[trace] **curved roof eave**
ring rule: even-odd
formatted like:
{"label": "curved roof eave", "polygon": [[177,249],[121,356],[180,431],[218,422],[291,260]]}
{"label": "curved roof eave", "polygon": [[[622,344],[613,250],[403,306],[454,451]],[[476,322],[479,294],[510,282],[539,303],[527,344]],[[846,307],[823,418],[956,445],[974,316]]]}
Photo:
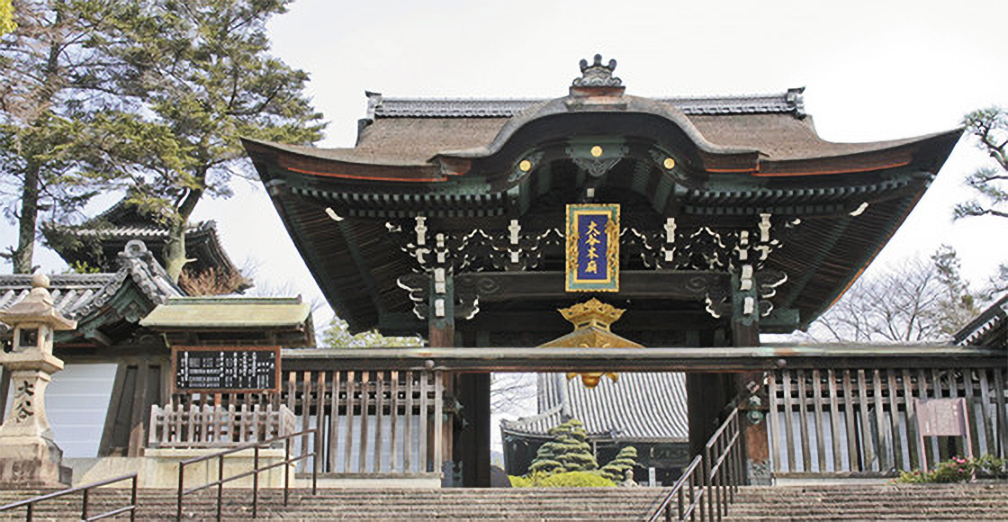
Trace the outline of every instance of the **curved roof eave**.
{"label": "curved roof eave", "polygon": [[463,150],[438,152],[435,157],[443,156],[464,159],[473,159],[491,156],[500,151],[511,138],[532,122],[549,117],[576,114],[594,113],[657,116],[680,128],[701,151],[711,154],[752,154],[759,153],[758,149],[724,146],[713,143],[706,139],[682,111],[667,103],[651,99],[634,96],[625,95],[617,98],[618,102],[591,103],[592,97],[567,96],[550,100],[533,105],[523,110],[508,120],[491,143],[486,146]]}

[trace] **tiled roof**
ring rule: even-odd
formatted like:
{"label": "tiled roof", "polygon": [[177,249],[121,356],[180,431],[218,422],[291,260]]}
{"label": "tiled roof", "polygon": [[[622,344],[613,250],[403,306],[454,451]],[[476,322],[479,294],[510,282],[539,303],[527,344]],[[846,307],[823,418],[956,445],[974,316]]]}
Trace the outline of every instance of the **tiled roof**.
{"label": "tiled roof", "polygon": [[155,329],[194,328],[268,328],[298,326],[310,321],[311,309],[310,304],[302,302],[300,298],[261,297],[253,298],[243,298],[227,297],[222,298],[192,297],[190,298],[173,298],[155,308],[148,316],[141,320],[141,325]]}
{"label": "tiled roof", "polygon": [[568,380],[564,374],[538,374],[539,415],[512,421],[502,421],[502,428],[510,433],[545,436],[549,429],[573,417],[583,422],[590,438],[596,440],[647,441],[684,441],[688,439],[687,403],[684,373],[626,373],[620,374],[617,383],[604,377],[595,388],[586,388],[578,378]]}
{"label": "tiled roof", "polygon": [[[97,311],[117,294],[127,281],[132,281],[150,301],[156,304],[165,302],[168,298],[182,296],[181,292],[171,281],[163,269],[153,258],[142,241],[130,241],[124,252],[119,255],[120,270],[110,273],[88,274],[67,274],[50,276],[50,290],[56,309],[68,318],[80,320]],[[0,275],[0,309],[4,309],[17,303],[27,296],[31,288],[31,275],[17,274],[13,275]]]}
{"label": "tiled roof", "polygon": [[1006,294],[953,336],[955,344],[1001,348],[1004,349],[1008,348],[1008,294]]}
{"label": "tiled roof", "polygon": [[[528,107],[546,100],[512,99],[431,99],[385,98],[378,94],[368,93],[374,109],[371,118],[509,118]],[[687,115],[708,115],[774,113],[792,113],[803,115],[804,106],[801,94],[804,88],[798,88],[780,94],[713,97],[679,98],[658,98],[658,100],[673,105]]]}

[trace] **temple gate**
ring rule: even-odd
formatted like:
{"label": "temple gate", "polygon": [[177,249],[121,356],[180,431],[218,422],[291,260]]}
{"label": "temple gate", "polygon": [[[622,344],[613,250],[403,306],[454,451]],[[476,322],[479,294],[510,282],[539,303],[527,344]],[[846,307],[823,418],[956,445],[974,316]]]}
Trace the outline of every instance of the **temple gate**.
{"label": "temple gate", "polygon": [[[489,485],[489,396],[491,371],[687,371],[690,441],[696,455],[727,414],[738,407],[750,412],[744,429],[750,479],[765,480],[778,434],[767,434],[766,411],[784,406],[786,418],[769,417],[789,428],[792,396],[793,367],[827,400],[838,398],[826,374],[842,349],[759,349],[759,333],[787,333],[806,326],[843,294],[904,220],[958,140],[961,129],[886,143],[830,143],[819,138],[804,110],[801,88],[770,96],[658,99],[627,95],[621,80],[613,75],[616,62],[584,61],[566,96],[549,100],[427,100],[387,98],[371,92],[354,148],[325,149],[243,140],[247,150],[293,240],[336,313],[356,332],[375,328],[386,335],[424,335],[429,349],[301,351],[285,356],[289,402],[339,432],[364,442],[372,421],[342,421],[333,417],[376,416],[376,424],[419,421],[419,434],[377,443],[390,450],[399,471],[437,472],[445,461],[461,464],[463,485]],[[647,348],[535,348],[570,331],[557,311],[593,298],[626,311],[612,332]],[[362,442],[357,454],[334,446],[329,470],[384,472],[386,465],[345,465],[376,447]],[[884,360],[901,369],[915,356],[857,352],[866,361]],[[962,349],[952,355],[991,364],[990,352]],[[895,383],[884,390],[880,383],[872,396],[896,405]],[[403,443],[420,452],[422,464],[398,456]],[[844,412],[867,414],[866,394]],[[869,374],[888,383],[902,373]],[[876,366],[847,366],[856,372]]]}

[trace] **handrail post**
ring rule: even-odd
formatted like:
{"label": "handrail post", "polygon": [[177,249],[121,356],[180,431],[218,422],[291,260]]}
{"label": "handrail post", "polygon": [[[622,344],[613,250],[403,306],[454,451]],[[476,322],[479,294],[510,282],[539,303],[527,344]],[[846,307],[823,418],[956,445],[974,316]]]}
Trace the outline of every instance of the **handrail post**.
{"label": "handrail post", "polygon": [[313,431],[313,435],[315,443],[312,477],[312,494],[313,496],[317,494],[317,476],[320,465],[320,458],[321,452],[319,432],[319,428],[317,426]]}
{"label": "handrail post", "polygon": [[135,522],[135,515],[137,507],[137,495],[138,477],[135,473],[132,478],[132,484],[131,501],[132,507],[130,515],[130,521]]}
{"label": "handrail post", "polygon": [[33,509],[34,503],[29,503],[27,506],[26,520],[27,522],[31,522],[33,519]]}
{"label": "handrail post", "polygon": [[178,491],[177,504],[177,513],[176,518],[177,522],[180,522],[182,517],[182,512],[184,484],[184,469],[185,463],[180,461],[179,466]]}
{"label": "handrail post", "polygon": [[283,471],[284,469],[284,507],[288,505],[289,488],[290,462],[290,437],[285,439],[285,457]]}
{"label": "handrail post", "polygon": [[87,515],[88,509],[89,493],[89,489],[85,488],[83,491],[82,506],[82,511],[81,520],[87,520],[88,516]]}
{"label": "handrail post", "polygon": [[218,469],[219,469],[218,481],[217,504],[217,522],[220,522],[222,518],[222,498],[223,486],[224,456],[222,455],[218,457],[219,463]]}
{"label": "handrail post", "polygon": [[253,518],[257,518],[257,509],[258,487],[259,465],[259,447],[258,445],[254,447],[254,469],[255,473],[253,475],[253,503],[252,514]]}
{"label": "handrail post", "polygon": [[[711,489],[712,480],[711,473],[711,455],[709,446],[704,448],[704,487],[703,492],[706,500],[702,501],[701,504],[706,503],[708,515],[710,520],[714,521],[714,510],[713,497]],[[701,509],[705,506],[701,505]]]}

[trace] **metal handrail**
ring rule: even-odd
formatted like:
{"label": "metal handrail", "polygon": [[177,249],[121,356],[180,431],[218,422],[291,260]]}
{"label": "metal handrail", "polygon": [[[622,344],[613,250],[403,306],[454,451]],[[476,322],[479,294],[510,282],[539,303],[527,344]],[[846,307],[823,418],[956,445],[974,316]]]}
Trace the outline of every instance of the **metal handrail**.
{"label": "metal handrail", "polygon": [[[673,499],[677,497],[678,516],[680,521],[685,520],[687,516],[692,516],[696,507],[702,500],[704,489],[696,490],[696,475],[702,461],[702,455],[697,455],[689,465],[684,469],[683,473],[674,485],[672,489],[647,522],[657,522],[664,512],[666,522],[672,520],[672,507]],[[689,505],[685,504],[683,488],[688,488],[689,494]]]}
{"label": "metal handrail", "polygon": [[[253,476],[253,506],[252,517],[257,518],[259,473],[313,457],[312,476],[312,495],[317,494],[317,471],[319,467],[319,440],[317,427],[307,430],[257,442],[253,442],[211,454],[180,461],[179,468],[177,506],[176,521],[182,518],[184,496],[217,485],[217,507],[216,520],[220,522],[222,515],[223,484],[240,479]],[[188,489],[184,489],[184,470],[186,465],[218,458],[218,480]],[[224,456],[253,448],[254,454],[253,470],[224,478]],[[285,444],[285,461],[271,464],[265,467],[259,468],[259,449],[282,440]],[[302,454],[292,458],[290,454],[290,442],[296,437],[305,437],[312,434],[313,450],[309,452],[302,446]],[[284,506],[288,506],[290,473],[285,467],[284,474]]]}
{"label": "metal handrail", "polygon": [[[728,505],[734,501],[734,497],[742,477],[740,434],[738,415],[738,409],[734,409],[706,443],[703,454],[695,457],[649,519],[649,522],[657,522],[664,514],[664,519],[669,522],[673,520],[673,503],[677,506],[678,521],[695,520],[697,511],[702,522],[708,519],[720,521],[727,513]],[[697,489],[697,476],[702,469],[701,486]],[[686,503],[684,489],[689,493],[689,504]]]}
{"label": "metal handrail", "polygon": [[[11,510],[27,506],[26,521],[33,521],[34,505],[40,502],[83,491],[81,520],[90,521],[103,519],[129,511],[131,522],[135,520],[135,512],[137,505],[137,473],[132,473],[96,482],[30,498],[9,504],[0,507],[0,512]],[[122,481],[132,478],[131,495],[131,505],[90,517],[88,516],[89,498],[89,490],[98,487]]]}

